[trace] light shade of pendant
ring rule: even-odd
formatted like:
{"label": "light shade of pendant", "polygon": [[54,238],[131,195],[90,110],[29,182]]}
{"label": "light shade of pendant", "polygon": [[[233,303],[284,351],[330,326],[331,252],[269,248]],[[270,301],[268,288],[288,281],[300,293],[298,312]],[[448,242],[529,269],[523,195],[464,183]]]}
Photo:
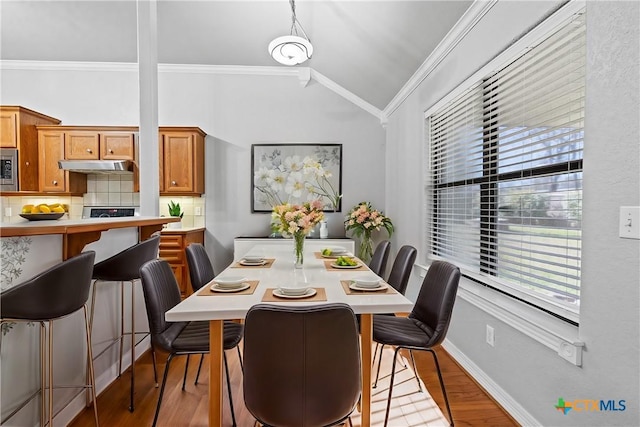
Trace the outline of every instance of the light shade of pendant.
{"label": "light shade of pendant", "polygon": [[300,64],[311,58],[313,51],[313,47],[308,39],[293,35],[288,35],[276,38],[269,44],[268,49],[270,55],[278,62],[284,65],[295,65]]}

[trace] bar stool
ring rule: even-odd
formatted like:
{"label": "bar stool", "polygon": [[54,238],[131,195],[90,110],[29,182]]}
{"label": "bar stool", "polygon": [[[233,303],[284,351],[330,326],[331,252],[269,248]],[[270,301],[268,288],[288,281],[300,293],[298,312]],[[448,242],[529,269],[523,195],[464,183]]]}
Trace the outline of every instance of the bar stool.
{"label": "bar stool", "polygon": [[[0,305],[2,309],[2,317],[0,323],[11,322],[36,322],[40,324],[41,392],[41,425],[45,426],[45,389],[48,389],[48,424],[52,427],[53,415],[53,388],[65,388],[77,386],[53,386],[53,321],[71,315],[82,308],[84,312],[87,348],[89,364],[87,382],[78,388],[89,388],[93,404],[96,427],[99,425],[98,417],[89,322],[86,304],[89,296],[95,251],[87,251],[58,264],[29,280],[0,293]],[[8,417],[11,418],[27,401]],[[2,420],[3,424],[8,420]]]}
{"label": "bar stool", "polygon": [[[121,328],[119,336],[96,357],[96,358],[117,341],[120,341],[118,377],[122,372],[123,339],[125,335],[131,335],[131,369],[130,402],[129,411],[134,412],[135,355],[136,334],[144,334],[142,339],[149,335],[148,331],[135,331],[135,293],[134,282],[140,279],[140,267],[149,261],[158,257],[160,235],[155,235],[144,241],[130,247],[94,265],[93,270],[94,288],[92,296],[90,331],[93,327],[94,312],[97,284],[101,282],[120,282],[120,324]],[[131,282],[131,332],[124,332],[124,282]],[[157,378],[155,354],[152,346],[152,353],[155,383],[157,383]]]}

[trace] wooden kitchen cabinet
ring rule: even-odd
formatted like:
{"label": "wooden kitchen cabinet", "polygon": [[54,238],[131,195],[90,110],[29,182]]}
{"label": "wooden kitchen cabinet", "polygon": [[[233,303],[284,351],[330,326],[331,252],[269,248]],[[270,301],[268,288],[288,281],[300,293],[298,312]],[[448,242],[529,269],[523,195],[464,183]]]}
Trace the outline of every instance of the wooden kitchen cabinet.
{"label": "wooden kitchen cabinet", "polygon": [[100,151],[99,148],[99,133],[94,131],[81,131],[67,130],[65,133],[65,153],[64,158],[67,160],[98,160]]}
{"label": "wooden kitchen cabinet", "polygon": [[138,131],[138,127],[96,126],[58,126],[58,131],[64,131],[65,135],[65,160],[134,160],[135,156],[135,137]]}
{"label": "wooden kitchen cabinet", "polygon": [[161,232],[160,246],[159,251],[159,258],[166,260],[172,268],[180,289],[181,296],[184,298],[188,296],[192,293],[192,289],[187,261],[185,251],[186,247],[192,243],[197,243],[204,244],[204,228],[192,228],[190,229],[166,229]]}
{"label": "wooden kitchen cabinet", "polygon": [[55,131],[38,130],[39,171],[37,176],[39,177],[39,191],[44,192],[86,193],[86,175],[66,171],[59,169],[58,161],[64,157],[65,147],[65,136],[64,132],[53,130]]}
{"label": "wooden kitchen cabinet", "polygon": [[200,128],[180,127],[163,127],[159,129],[161,165],[160,176],[160,195],[200,195],[204,193],[204,143],[206,134]]}
{"label": "wooden kitchen cabinet", "polygon": [[18,156],[18,190],[23,191],[39,191],[39,179],[38,174],[39,168],[38,135],[36,125],[59,124],[60,120],[20,106],[0,106],[0,148],[17,148]]}

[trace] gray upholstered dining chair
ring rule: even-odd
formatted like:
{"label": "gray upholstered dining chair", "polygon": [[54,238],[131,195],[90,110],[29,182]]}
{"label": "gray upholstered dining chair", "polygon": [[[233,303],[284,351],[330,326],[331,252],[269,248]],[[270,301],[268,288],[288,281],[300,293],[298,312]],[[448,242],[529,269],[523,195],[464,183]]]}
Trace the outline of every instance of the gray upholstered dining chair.
{"label": "gray upholstered dining chair", "polygon": [[[183,355],[209,353],[210,346],[209,335],[209,322],[204,321],[186,322],[169,322],[165,320],[165,313],[181,302],[179,287],[172,270],[167,261],[158,259],[147,262],[140,270],[145,302],[151,335],[152,345],[169,353],[165,368],[153,422],[153,426],[157,424],[170,364],[174,356]],[[243,334],[243,326],[239,324],[225,325],[223,337],[223,348],[227,350],[238,346]],[[226,356],[223,352],[226,375],[233,425],[236,426],[232,397],[232,393]]]}
{"label": "gray upholstered dining chair", "polygon": [[302,427],[334,425],[346,421],[357,405],[361,391],[361,373],[358,331],[354,313],[348,305],[339,303],[301,307],[259,304],[251,308],[246,315],[244,345],[244,398],[246,407],[259,423],[272,426],[297,426]]}
{"label": "gray upholstered dining chair", "polygon": [[368,265],[372,272],[379,276],[383,278],[385,277],[387,263],[390,251],[390,244],[389,240],[384,240],[379,242]]}
{"label": "gray upholstered dining chair", "polygon": [[428,351],[433,356],[450,423],[453,426],[453,419],[442,375],[434,347],[442,343],[445,338],[449,326],[457,292],[460,276],[460,269],[452,264],[442,261],[434,261],[430,266],[421,286],[415,305],[408,317],[401,317],[378,315],[373,315],[373,339],[376,343],[395,346],[387,406],[385,417],[385,426],[387,425],[392,394],[396,363],[398,352],[402,349]]}

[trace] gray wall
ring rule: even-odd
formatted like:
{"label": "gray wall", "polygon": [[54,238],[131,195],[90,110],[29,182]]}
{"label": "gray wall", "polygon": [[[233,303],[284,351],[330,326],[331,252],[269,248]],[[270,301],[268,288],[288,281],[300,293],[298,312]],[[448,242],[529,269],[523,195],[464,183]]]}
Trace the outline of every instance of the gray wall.
{"label": "gray wall", "polygon": [[[640,5],[636,2],[595,2],[587,2],[587,88],[584,162],[584,194],[581,320],[578,332],[580,340],[585,342],[582,367],[576,367],[561,358],[553,351],[458,297],[448,339],[457,349],[541,425],[640,425],[639,408],[639,310],[640,256],[639,241],[618,238],[619,206],[640,206],[639,171],[639,46]],[[419,213],[424,202],[422,179],[422,163],[417,154],[423,152],[425,111],[539,20],[558,3],[546,2],[499,2],[487,14],[454,50],[390,118],[387,139],[387,207],[389,213],[401,224],[416,223],[414,232],[405,229],[398,232],[397,240],[423,246]],[[575,412],[564,415],[553,407],[560,396],[566,399],[626,399],[626,410],[622,412]],[[492,348],[484,343],[485,323],[495,327],[496,346]],[[427,248],[422,247],[418,261],[426,260]],[[418,285],[414,279],[412,293]]]}

